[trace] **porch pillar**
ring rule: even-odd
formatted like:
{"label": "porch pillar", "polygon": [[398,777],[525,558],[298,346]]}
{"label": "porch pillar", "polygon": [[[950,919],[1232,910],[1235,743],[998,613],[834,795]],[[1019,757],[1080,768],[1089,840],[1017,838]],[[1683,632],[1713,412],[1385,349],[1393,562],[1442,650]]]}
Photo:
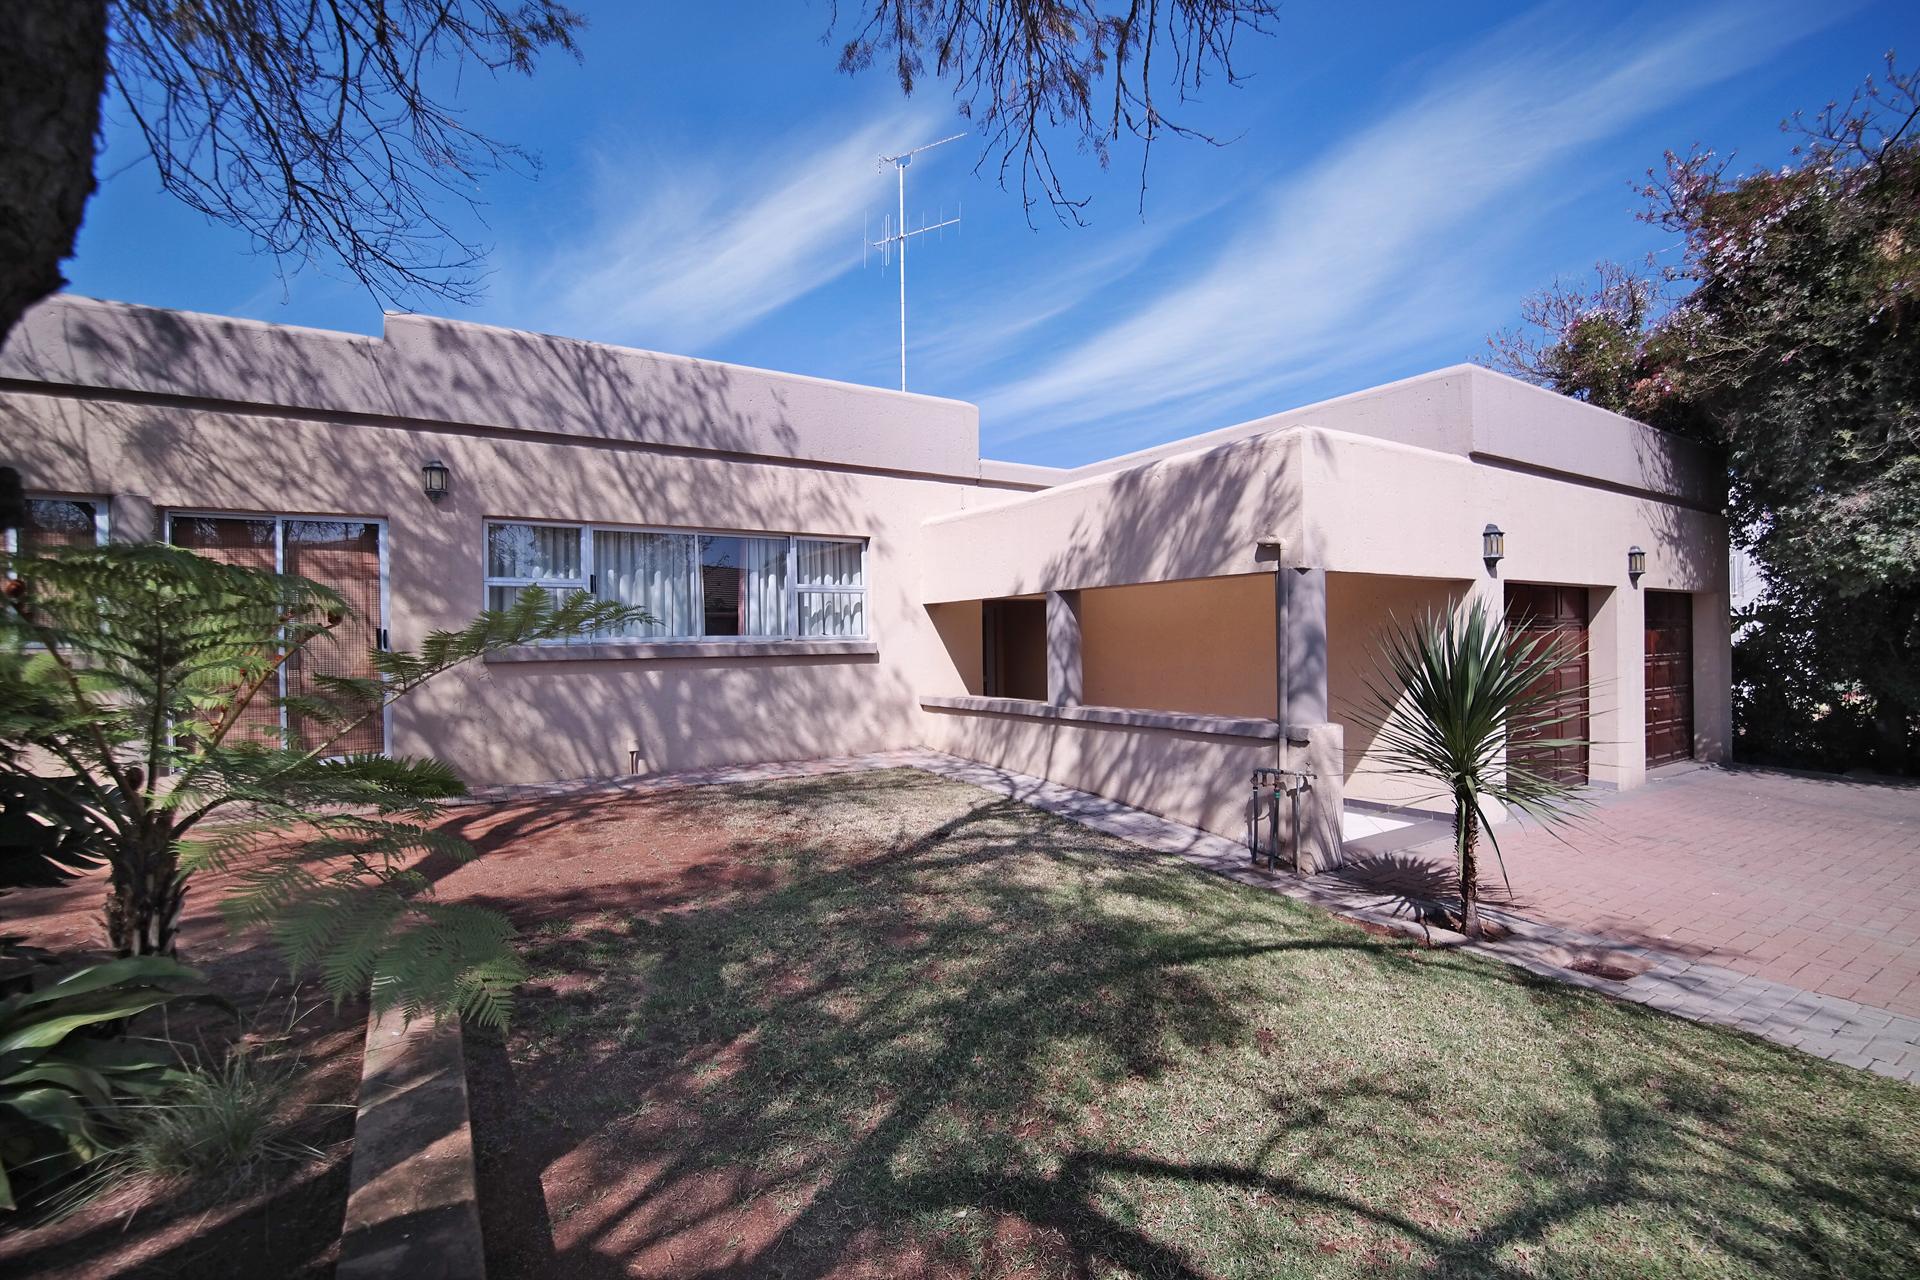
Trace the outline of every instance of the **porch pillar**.
{"label": "porch pillar", "polygon": [[[1468,590],[1461,596],[1454,616],[1462,621],[1476,603],[1483,607],[1491,624],[1498,626],[1505,626],[1506,584],[1491,570],[1483,575],[1477,575],[1470,580]],[[1484,822],[1490,825],[1505,823],[1510,817],[1505,806],[1483,797],[1480,804],[1481,815]],[[1505,753],[1503,746],[1496,762],[1496,768],[1504,769]]]}
{"label": "porch pillar", "polygon": [[1279,718],[1284,726],[1328,724],[1329,718],[1326,576],[1324,569],[1282,567],[1278,570],[1281,613],[1279,625],[1280,661]]}
{"label": "porch pillar", "polygon": [[1328,686],[1329,663],[1326,570],[1282,565],[1277,570],[1278,718],[1283,726],[1278,761],[1282,769],[1311,776],[1297,802],[1298,828],[1294,827],[1295,804],[1288,803],[1282,817],[1289,845],[1297,851],[1301,874],[1312,874],[1333,869],[1344,863],[1343,824],[1345,766],[1342,725],[1332,722]]}
{"label": "porch pillar", "polygon": [[1731,759],[1733,742],[1731,684],[1732,658],[1731,599],[1727,576],[1722,574],[1717,588],[1692,593],[1694,756],[1696,760],[1722,762]]}
{"label": "porch pillar", "polygon": [[1592,782],[1624,790],[1641,785],[1645,779],[1645,594],[1636,586],[1590,589],[1588,638],[1590,774]]}
{"label": "porch pillar", "polygon": [[1076,705],[1082,701],[1082,660],[1079,592],[1075,591],[1049,591],[1045,597],[1046,612],[1047,697],[1050,704],[1057,706]]}

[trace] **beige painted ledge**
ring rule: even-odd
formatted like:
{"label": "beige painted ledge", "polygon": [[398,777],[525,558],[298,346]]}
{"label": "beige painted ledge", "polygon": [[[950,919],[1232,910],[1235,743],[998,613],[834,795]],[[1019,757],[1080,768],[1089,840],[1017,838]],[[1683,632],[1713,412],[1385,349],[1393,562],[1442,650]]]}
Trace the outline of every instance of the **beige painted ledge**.
{"label": "beige painted ledge", "polygon": [[1088,705],[1057,705],[1028,700],[996,697],[923,695],[919,700],[922,707],[934,711],[1024,717],[1264,740],[1279,740],[1282,726],[1275,720]]}
{"label": "beige painted ledge", "polygon": [[877,655],[878,643],[870,640],[770,640],[766,641],[617,641],[581,644],[516,646],[487,655],[483,660],[488,663],[681,659],[686,658],[748,659],[782,657]]}

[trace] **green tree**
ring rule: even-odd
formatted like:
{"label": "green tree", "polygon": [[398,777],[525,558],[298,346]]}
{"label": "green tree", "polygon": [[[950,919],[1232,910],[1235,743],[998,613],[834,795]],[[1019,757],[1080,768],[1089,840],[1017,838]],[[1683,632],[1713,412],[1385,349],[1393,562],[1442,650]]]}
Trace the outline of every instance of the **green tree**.
{"label": "green tree", "polygon": [[[1682,261],[1652,281],[1607,267],[1596,290],[1555,288],[1528,303],[1530,331],[1497,335],[1491,362],[1506,371],[1715,445],[1727,460],[1730,518],[1777,595],[1754,616],[1761,629],[1791,628],[1832,648],[1831,659],[1815,663],[1834,683],[1812,700],[1819,707],[1857,691],[1875,728],[1874,759],[1885,769],[1912,771],[1920,761],[1920,558],[1920,75],[1900,71],[1890,54],[1886,76],[1811,119],[1797,116],[1785,126],[1801,136],[1791,164],[1738,175],[1709,151],[1672,155],[1646,186],[1646,220],[1675,235]],[[1769,748],[1755,737],[1774,730],[1758,722],[1742,725],[1744,747]],[[1620,305],[1629,291],[1646,305]]]}
{"label": "green tree", "polygon": [[[519,971],[504,918],[473,906],[436,902],[418,863],[427,856],[469,857],[468,845],[432,827],[436,802],[463,793],[461,780],[438,760],[337,753],[335,744],[384,708],[459,664],[502,648],[598,631],[640,615],[579,592],[556,602],[537,590],[457,631],[435,631],[415,650],[375,651],[370,677],[315,676],[315,692],[283,697],[278,672],[298,654],[330,645],[350,612],[335,593],[306,579],[223,565],[169,545],[138,543],[0,558],[6,607],[0,609],[0,786],[58,792],[46,829],[62,838],[83,823],[86,852],[110,868],[105,918],[110,945],[122,956],[173,954],[183,900],[197,871],[228,872],[233,886],[221,905],[234,922],[267,924],[297,971],[316,970],[335,999],[370,991],[377,1007],[459,1012],[484,1022],[500,1023]],[[248,727],[260,720],[306,726],[305,741]]]}
{"label": "green tree", "polygon": [[1579,805],[1574,785],[1538,772],[1507,754],[1508,743],[1523,734],[1541,750],[1581,744],[1583,740],[1554,732],[1568,721],[1556,711],[1555,672],[1573,656],[1561,636],[1512,631],[1478,601],[1460,617],[1434,612],[1389,627],[1382,636],[1377,672],[1367,680],[1369,711],[1378,728],[1374,753],[1389,771],[1429,783],[1453,803],[1461,931],[1469,937],[1480,936],[1478,843],[1483,830],[1498,856],[1497,832],[1484,822],[1482,805],[1510,806],[1545,824],[1565,823]]}

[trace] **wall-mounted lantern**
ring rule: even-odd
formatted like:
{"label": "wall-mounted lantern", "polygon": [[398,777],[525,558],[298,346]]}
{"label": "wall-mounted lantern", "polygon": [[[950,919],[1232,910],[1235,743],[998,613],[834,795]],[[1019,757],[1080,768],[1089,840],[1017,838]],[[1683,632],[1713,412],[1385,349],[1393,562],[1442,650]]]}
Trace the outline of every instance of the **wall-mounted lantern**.
{"label": "wall-mounted lantern", "polygon": [[1646,572],[1646,554],[1643,549],[1636,545],[1629,548],[1628,555],[1628,571],[1630,580],[1636,587],[1640,579]]}
{"label": "wall-mounted lantern", "polygon": [[1490,573],[1494,571],[1496,566],[1504,557],[1504,533],[1496,524],[1488,523],[1482,533],[1483,557]]}
{"label": "wall-mounted lantern", "polygon": [[450,478],[450,470],[443,462],[436,458],[426,462],[420,467],[424,494],[431,500],[437,503],[447,495]]}

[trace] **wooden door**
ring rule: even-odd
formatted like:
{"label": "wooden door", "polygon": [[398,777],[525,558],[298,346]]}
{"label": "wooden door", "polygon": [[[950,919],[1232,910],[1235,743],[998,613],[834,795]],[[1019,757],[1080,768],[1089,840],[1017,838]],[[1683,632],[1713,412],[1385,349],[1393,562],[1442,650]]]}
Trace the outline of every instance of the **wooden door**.
{"label": "wooden door", "polygon": [[[381,525],[368,521],[228,516],[175,515],[168,524],[171,542],[230,565],[300,575],[332,589],[344,599],[355,615],[287,661],[274,687],[245,707],[238,727],[242,733],[277,742],[285,735],[293,746],[310,749],[327,743],[339,733],[339,727],[285,716],[270,696],[312,696],[325,693],[314,678],[321,675],[372,676],[371,655],[386,624],[381,587]],[[384,717],[377,713],[331,744],[329,755],[384,751]]]}
{"label": "wooden door", "polygon": [[1649,768],[1693,758],[1693,684],[1692,599],[1688,593],[1648,591],[1645,598],[1645,721],[1646,764]]}
{"label": "wooden door", "polygon": [[[374,673],[369,656],[380,643],[380,631],[384,624],[380,586],[380,525],[361,521],[287,520],[284,525],[283,564],[285,573],[302,576],[336,591],[353,611],[326,635],[316,638],[287,662],[286,683],[288,696],[326,696],[326,690],[315,682],[315,676],[371,677]],[[377,713],[342,734],[342,726],[290,717],[289,727],[295,746],[309,750],[330,742],[329,756],[384,751],[383,717]]]}
{"label": "wooden door", "polygon": [[[247,569],[272,572],[278,568],[278,523],[272,518],[212,516],[174,516],[169,523],[169,541],[218,562]],[[280,692],[277,680],[247,703],[234,727],[234,739],[245,737],[276,744],[281,741],[282,721],[280,710],[273,700]]]}
{"label": "wooden door", "polygon": [[[1589,667],[1587,642],[1588,600],[1586,588],[1535,584],[1507,584],[1506,597],[1508,625],[1528,636],[1560,636],[1569,658],[1543,679],[1543,691],[1549,698],[1527,725],[1517,726],[1508,743],[1508,760],[1543,777],[1574,784],[1586,784],[1589,776]],[[1543,745],[1555,739],[1578,739],[1574,745]]]}

